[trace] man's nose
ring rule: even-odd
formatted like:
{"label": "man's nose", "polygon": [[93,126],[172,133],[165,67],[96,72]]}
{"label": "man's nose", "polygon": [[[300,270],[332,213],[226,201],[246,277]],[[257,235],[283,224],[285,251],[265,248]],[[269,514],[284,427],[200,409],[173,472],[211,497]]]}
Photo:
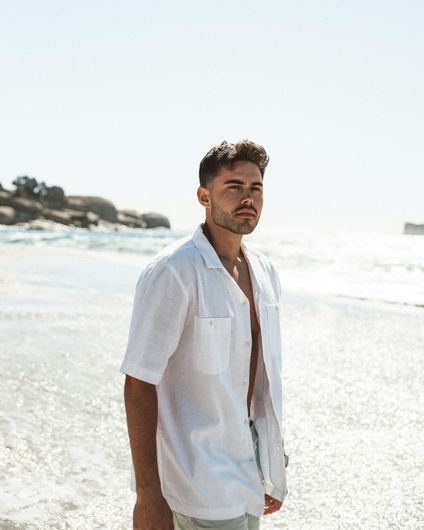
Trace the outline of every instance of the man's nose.
{"label": "man's nose", "polygon": [[253,199],[253,194],[251,190],[250,189],[246,189],[244,193],[242,199],[242,203],[245,204],[252,204],[254,200]]}

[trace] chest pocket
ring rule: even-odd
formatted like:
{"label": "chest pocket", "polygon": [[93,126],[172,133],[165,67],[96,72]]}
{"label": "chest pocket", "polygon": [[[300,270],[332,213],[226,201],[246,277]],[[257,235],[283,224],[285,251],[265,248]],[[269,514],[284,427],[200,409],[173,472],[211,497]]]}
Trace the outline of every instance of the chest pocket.
{"label": "chest pocket", "polygon": [[200,372],[210,375],[216,375],[224,371],[228,368],[230,352],[231,336],[231,317],[200,317],[196,315],[194,321],[194,332],[193,347],[194,365]]}

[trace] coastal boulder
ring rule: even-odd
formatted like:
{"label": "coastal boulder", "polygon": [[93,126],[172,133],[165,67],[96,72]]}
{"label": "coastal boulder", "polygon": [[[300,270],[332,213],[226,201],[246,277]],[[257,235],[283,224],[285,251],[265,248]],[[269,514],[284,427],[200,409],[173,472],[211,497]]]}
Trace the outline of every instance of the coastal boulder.
{"label": "coastal boulder", "polygon": [[141,218],[144,222],[146,228],[154,228],[159,227],[170,228],[170,223],[169,219],[165,216],[161,214],[153,212],[150,212],[141,214]]}
{"label": "coastal boulder", "polygon": [[13,193],[10,192],[6,190],[2,190],[1,192],[0,190],[0,206],[12,206],[14,196]]}
{"label": "coastal boulder", "polygon": [[145,222],[141,219],[141,215],[134,216],[125,214],[123,211],[119,211],[117,215],[117,222],[126,226],[136,228],[145,228]]}
{"label": "coastal boulder", "polygon": [[67,209],[59,210],[44,208],[42,214],[45,219],[69,226],[73,226],[82,228],[86,228],[92,225],[97,225],[98,223],[99,217],[92,212],[86,212],[75,210]]}
{"label": "coastal boulder", "polygon": [[63,211],[47,208],[42,209],[42,214],[43,218],[58,223],[66,225],[72,225],[72,220],[69,214]]}
{"label": "coastal boulder", "polygon": [[42,191],[42,201],[45,206],[52,209],[59,209],[64,207],[66,203],[64,189],[58,186],[45,186]]}
{"label": "coastal boulder", "polygon": [[0,224],[7,225],[11,225],[15,223],[17,219],[17,215],[15,210],[12,207],[8,206],[0,206]]}
{"label": "coastal boulder", "polygon": [[39,216],[43,208],[42,204],[38,201],[25,198],[15,197],[11,199],[11,205],[18,211],[33,215],[35,217]]}
{"label": "coastal boulder", "polygon": [[404,234],[409,235],[424,235],[424,224],[405,223],[404,228]]}
{"label": "coastal boulder", "polygon": [[30,214],[33,218],[39,216],[41,212],[42,208],[41,203],[35,200],[20,197],[16,197],[11,193],[7,191],[0,191],[0,206],[7,206],[11,207],[19,212]]}
{"label": "coastal boulder", "polygon": [[97,226],[99,222],[99,216],[91,211],[86,213],[86,219],[87,227],[91,225],[95,225]]}
{"label": "coastal boulder", "polygon": [[126,216],[134,218],[141,220],[142,216],[143,215],[135,210],[129,209],[123,209],[118,211]]}
{"label": "coastal boulder", "polygon": [[9,205],[9,202],[12,197],[13,197],[13,193],[9,191],[4,189],[0,189],[0,205]]}
{"label": "coastal boulder", "polygon": [[112,222],[117,222],[117,210],[113,203],[110,201],[100,197],[86,196],[67,196],[65,202],[65,206],[73,210],[77,210],[87,212],[92,212],[98,215],[99,218]]}
{"label": "coastal boulder", "polygon": [[28,212],[30,211],[15,210],[16,214],[16,222],[19,223],[25,223],[32,220],[40,218],[39,214]]}
{"label": "coastal boulder", "polygon": [[99,220],[99,216],[91,211],[85,212],[74,210],[68,209],[64,209],[63,212],[67,214],[71,220],[73,225],[82,228],[88,228],[92,225],[98,225]]}

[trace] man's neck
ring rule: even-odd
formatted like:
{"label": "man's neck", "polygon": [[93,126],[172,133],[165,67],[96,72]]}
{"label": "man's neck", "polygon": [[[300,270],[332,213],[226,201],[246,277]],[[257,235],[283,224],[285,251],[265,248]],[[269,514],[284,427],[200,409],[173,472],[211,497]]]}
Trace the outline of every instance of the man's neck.
{"label": "man's neck", "polygon": [[202,227],[204,234],[214,248],[217,254],[221,259],[225,259],[235,261],[240,257],[242,257],[241,244],[243,235],[235,234],[214,224],[209,224],[206,220],[202,225]]}

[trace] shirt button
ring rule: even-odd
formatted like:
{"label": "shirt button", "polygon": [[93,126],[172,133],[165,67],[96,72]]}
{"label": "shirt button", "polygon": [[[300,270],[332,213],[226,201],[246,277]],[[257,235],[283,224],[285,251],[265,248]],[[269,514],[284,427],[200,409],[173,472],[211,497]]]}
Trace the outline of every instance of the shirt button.
{"label": "shirt button", "polygon": [[245,346],[250,346],[250,341],[248,340],[247,339],[244,343]]}

